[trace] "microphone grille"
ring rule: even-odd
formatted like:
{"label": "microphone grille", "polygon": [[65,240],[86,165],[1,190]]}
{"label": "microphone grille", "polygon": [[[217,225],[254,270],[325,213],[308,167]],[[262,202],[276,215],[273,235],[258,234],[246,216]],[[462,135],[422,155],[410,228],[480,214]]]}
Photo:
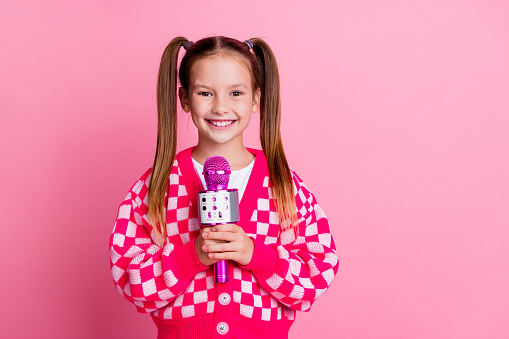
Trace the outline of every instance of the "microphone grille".
{"label": "microphone grille", "polygon": [[218,156],[212,156],[207,159],[204,164],[203,169],[203,173],[208,190],[227,189],[228,184],[231,171],[230,166],[228,162],[224,157]]}

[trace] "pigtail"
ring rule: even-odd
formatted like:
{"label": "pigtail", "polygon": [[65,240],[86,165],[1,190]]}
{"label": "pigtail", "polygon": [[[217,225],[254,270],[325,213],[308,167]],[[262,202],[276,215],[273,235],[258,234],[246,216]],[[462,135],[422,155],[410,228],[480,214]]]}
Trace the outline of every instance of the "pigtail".
{"label": "pigtail", "polygon": [[167,242],[166,222],[165,194],[167,187],[168,177],[176,155],[177,137],[177,69],[179,48],[189,42],[185,37],[177,37],[169,43],[162,54],[158,78],[157,93],[158,125],[157,146],[150,179],[149,190],[149,217],[156,235],[159,239],[162,246]]}
{"label": "pigtail", "polygon": [[274,55],[268,44],[260,38],[249,39],[253,45],[253,51],[256,58],[261,69],[261,74],[260,122],[260,139],[262,148],[266,155],[273,194],[280,219],[281,228],[284,230],[290,228],[294,229],[296,236],[298,235],[298,224],[295,197],[295,191],[291,172],[284,152],[280,130],[281,114],[280,88],[278,66]]}

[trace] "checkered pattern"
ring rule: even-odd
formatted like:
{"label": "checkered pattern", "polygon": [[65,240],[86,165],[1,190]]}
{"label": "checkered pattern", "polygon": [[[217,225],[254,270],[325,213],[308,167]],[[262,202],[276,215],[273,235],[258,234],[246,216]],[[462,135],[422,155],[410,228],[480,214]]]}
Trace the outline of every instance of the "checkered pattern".
{"label": "checkered pattern", "polygon": [[175,159],[169,179],[166,197],[167,211],[167,233],[169,240],[168,244],[163,247],[157,245],[156,236],[149,222],[148,215],[148,190],[151,170],[147,171],[134,185],[119,208],[118,215],[110,241],[111,271],[118,291],[135,304],[139,312],[154,312],[158,314],[164,309],[162,316],[167,319],[191,317],[197,314],[212,313],[214,308],[214,292],[213,274],[210,270],[197,273],[191,281],[179,279],[171,268],[170,254],[178,247],[188,243],[199,235],[199,227],[196,211],[183,183],[182,174]]}
{"label": "checkered pattern", "polygon": [[165,319],[178,319],[192,317],[196,315],[204,314],[213,312],[215,301],[214,278],[212,269],[196,274],[194,278],[182,294],[179,295],[175,298],[173,303],[161,311],[154,312],[154,315]]}
{"label": "checkered pattern", "polygon": [[[117,220],[110,241],[111,269],[114,281],[119,292],[136,306],[140,312],[151,312],[153,316],[162,319],[181,319],[214,313],[217,303],[212,268],[201,267],[197,263],[191,276],[186,266],[188,257],[182,257],[183,248],[190,245],[199,234],[199,227],[196,208],[185,183],[178,161],[176,159],[169,177],[167,193],[167,233],[169,241],[163,248],[157,245],[155,236],[148,219],[148,186],[150,179],[150,169],[134,185],[119,208]],[[335,247],[325,215],[312,194],[297,175],[292,171],[295,188],[299,222],[299,235],[296,239],[294,232],[290,230],[281,232],[278,216],[269,185],[268,171],[264,166],[263,183],[255,202],[251,218],[243,227],[246,234],[255,240],[255,251],[263,252],[268,261],[276,264],[271,266],[254,254],[252,262],[244,267],[230,261],[233,275],[231,279],[233,311],[247,318],[268,322],[285,318],[293,321],[296,310],[308,311],[317,297],[324,293],[330,285],[338,269],[338,261]],[[257,157],[265,156],[261,152]]]}
{"label": "checkered pattern", "polygon": [[[315,198],[296,173],[292,171],[299,219],[299,236],[295,240],[295,232],[291,230],[280,231],[278,215],[275,211],[275,202],[269,190],[266,197],[258,197],[257,208],[253,213],[251,221],[256,224],[256,233],[248,233],[248,235],[276,249],[278,254],[278,260],[276,271],[268,277],[260,273],[260,292],[252,292],[261,297],[266,293],[291,310],[308,311],[316,298],[325,292],[330,285],[338,269],[338,261],[334,243],[329,230],[328,222],[322,209],[316,202]],[[279,319],[282,311],[276,308],[263,309],[268,314],[270,310],[270,319]],[[245,302],[252,306],[252,298],[245,297],[242,292],[241,305]],[[247,272],[243,277],[242,281],[252,281]],[[263,182],[263,187],[268,187],[268,175]],[[292,319],[295,313],[289,312]]]}
{"label": "checkered pattern", "polygon": [[[257,279],[251,271],[244,269],[233,263],[233,299],[235,303],[234,310],[246,317],[265,321],[280,320],[285,313],[286,307],[280,303],[277,299],[272,296],[259,284]],[[290,320],[294,320],[294,310],[289,310],[291,314],[287,316]]]}

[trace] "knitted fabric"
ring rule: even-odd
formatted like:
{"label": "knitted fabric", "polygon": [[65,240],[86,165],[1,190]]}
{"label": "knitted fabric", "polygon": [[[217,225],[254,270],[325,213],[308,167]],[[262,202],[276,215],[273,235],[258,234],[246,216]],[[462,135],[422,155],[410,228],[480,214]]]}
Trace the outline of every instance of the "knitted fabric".
{"label": "knitted fabric", "polygon": [[168,243],[163,247],[157,246],[156,237],[148,218],[148,190],[151,168],[135,183],[120,206],[114,229],[110,239],[111,270],[117,290],[141,312],[149,312],[158,328],[160,338],[286,338],[290,327],[295,318],[295,311],[308,311],[314,301],[327,290],[338,270],[338,260],[335,246],[326,217],[315,198],[296,173],[292,171],[299,219],[299,235],[296,239],[292,229],[282,232],[269,185],[269,176],[265,155],[261,150],[248,149],[257,157],[243,198],[240,204],[240,219],[237,223],[254,242],[254,250],[251,262],[244,266],[229,260],[229,281],[225,283],[215,283],[213,269],[200,263],[195,250],[194,241],[200,234],[200,227],[197,216],[197,192],[203,188],[191,160],[191,148],[181,152],[177,155],[170,173],[165,198],[167,209],[167,231]]}

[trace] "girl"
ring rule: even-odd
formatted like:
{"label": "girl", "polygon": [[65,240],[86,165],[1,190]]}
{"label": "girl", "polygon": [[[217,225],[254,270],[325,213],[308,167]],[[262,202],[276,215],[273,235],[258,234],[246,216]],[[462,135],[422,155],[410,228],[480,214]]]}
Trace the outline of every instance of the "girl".
{"label": "girl", "polygon": [[[278,68],[272,51],[262,39],[254,38],[243,42],[220,36],[202,39],[194,43],[182,37],[174,38],[163,52],[159,73],[157,94],[158,106],[158,141],[153,165],[133,186],[120,206],[116,222],[110,241],[111,270],[118,291],[142,312],[150,312],[158,330],[158,338],[287,338],[297,310],[308,311],[315,299],[326,291],[338,270],[338,259],[326,217],[312,194],[287,163],[280,135],[280,97]],[[213,155],[221,155],[229,161],[232,171],[229,188],[238,188],[240,200],[240,222],[200,229],[197,217],[197,192],[206,188],[202,173],[204,160]],[[177,74],[181,83],[178,94],[183,111],[190,113],[199,135],[198,145],[176,154]],[[260,111],[260,134],[262,150],[246,148],[243,143],[243,132],[248,125],[252,114]],[[220,260],[229,260],[229,281],[221,284],[214,281],[213,265]],[[177,73],[178,52],[181,46],[186,50]]]}

